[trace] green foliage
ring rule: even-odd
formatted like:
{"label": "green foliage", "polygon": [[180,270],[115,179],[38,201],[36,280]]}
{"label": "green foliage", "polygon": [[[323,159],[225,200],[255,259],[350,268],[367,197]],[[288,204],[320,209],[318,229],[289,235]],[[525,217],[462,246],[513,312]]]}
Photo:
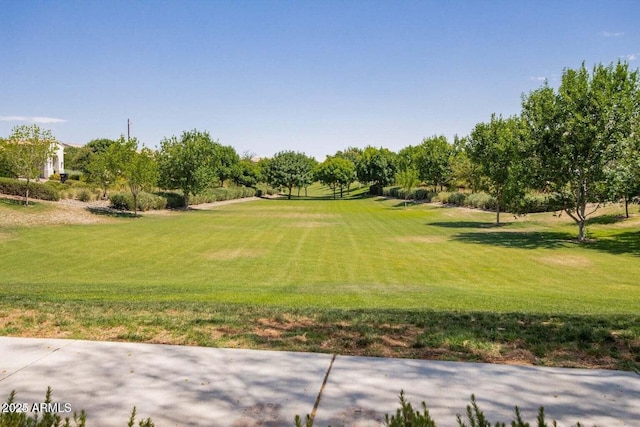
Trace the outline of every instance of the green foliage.
{"label": "green foliage", "polygon": [[240,161],[240,158],[235,149],[231,146],[219,146],[217,152],[217,157],[221,160],[217,170],[217,177],[220,183],[220,186],[224,186],[224,182],[228,179],[230,179],[239,174],[239,169],[238,165]]}
{"label": "green foliage", "polygon": [[158,210],[165,209],[167,206],[167,199],[150,193],[140,192],[137,198],[137,206],[134,205],[134,199],[132,193],[114,193],[110,194],[109,198],[111,205],[114,209],[132,211],[141,210],[139,211]]}
{"label": "green foliage", "polygon": [[[30,416],[28,411],[10,411],[6,412],[2,411],[0,414],[0,427],[72,427],[71,421],[68,417],[63,420],[57,413],[47,412],[36,413]],[[83,409],[79,415],[75,411],[73,415],[73,425],[76,427],[86,427],[87,415]],[[154,424],[150,418],[139,420],[138,427],[154,427]],[[134,427],[136,420],[136,407],[134,406],[127,425],[129,427]],[[45,396],[45,404],[53,403],[51,399],[52,391],[51,387],[48,387]],[[9,405],[14,404],[16,395],[15,390],[10,393],[7,403]]]}
{"label": "green foliage", "polygon": [[343,198],[343,189],[350,186],[356,179],[355,168],[354,164],[349,160],[341,157],[333,156],[334,157],[328,156],[316,169],[316,178],[322,183],[329,186],[333,191],[333,198],[336,199],[336,190],[340,188],[340,197]]}
{"label": "green foliage", "polygon": [[53,153],[57,142],[50,131],[41,129],[39,126],[35,125],[23,125],[14,127],[11,134],[7,140],[3,140],[0,149],[3,153],[3,157],[8,164],[8,169],[17,176],[26,178],[26,185],[24,194],[25,206],[28,202],[31,181],[39,177],[47,160]]}
{"label": "green foliage", "polygon": [[162,189],[181,189],[184,197],[184,207],[188,208],[191,195],[197,195],[212,185],[218,177],[217,173],[221,165],[220,152],[221,145],[212,139],[208,132],[194,131],[184,132],[179,139],[174,136],[161,141],[161,149],[158,155],[158,162],[160,179],[159,184]]}
{"label": "green foliage", "polygon": [[488,210],[496,210],[497,200],[489,194],[482,192],[477,193],[472,193],[466,197],[466,203],[468,203],[468,206],[479,209]]}
{"label": "green foliage", "polygon": [[292,189],[295,186],[302,187],[307,186],[313,182],[314,161],[302,153],[290,151],[283,151],[278,153],[268,162],[267,180],[271,186],[288,188],[288,198],[291,199]]}
{"label": "green foliage", "polygon": [[422,404],[423,412],[414,409],[410,402],[406,401],[403,390],[401,390],[399,395],[400,407],[396,410],[396,414],[390,417],[388,413],[385,416],[385,425],[389,427],[436,427],[435,421],[431,417],[424,401]]}
{"label": "green foliage", "polygon": [[432,201],[432,199],[436,194],[436,193],[423,187],[418,188],[414,189],[410,192],[406,192],[406,190],[400,187],[387,187],[383,188],[382,192],[382,196],[387,197],[401,199],[410,199],[418,201],[428,202]]}
{"label": "green foliage", "polygon": [[[206,190],[196,196],[192,196],[190,199],[193,205],[216,202],[217,201],[231,200],[241,198],[252,197],[256,195],[258,190],[246,187],[231,187],[229,188],[215,188]],[[159,192],[157,195],[166,199],[166,207],[169,209],[184,209],[184,198],[180,191],[176,192]]]}
{"label": "green foliage", "polygon": [[[35,415],[28,415],[29,411],[12,411],[6,412],[2,411],[0,414],[0,427],[71,427],[71,421],[68,417],[63,421],[61,417],[56,413],[50,412],[35,413]],[[73,422],[76,427],[86,427],[86,415],[83,409],[79,415],[74,412],[73,417]],[[45,399],[44,403],[48,404],[52,402],[51,398],[52,390],[48,387],[45,395]],[[15,402],[16,392],[12,391],[7,401],[8,406]]]}
{"label": "green foliage", "polygon": [[[436,423],[430,414],[424,401],[421,403],[422,407],[422,412],[413,408],[412,404],[405,399],[404,395],[404,391],[401,390],[399,396],[400,406],[396,411],[395,415],[385,414],[385,426],[390,427],[437,427]],[[457,414],[457,423],[459,427],[505,427],[508,425],[503,422],[496,422],[492,424],[481,411],[474,395],[472,393],[471,398],[471,404],[467,406],[466,410],[467,420],[463,421],[462,417]],[[515,416],[509,425],[512,427],[531,427],[531,425],[523,420],[519,409],[516,405],[514,409]],[[540,407],[537,415],[535,426],[540,427],[549,427],[545,419],[544,408]],[[294,419],[295,427],[309,427],[313,426],[313,419],[307,414],[305,425],[297,414]],[[557,427],[557,421],[552,421],[550,426]],[[581,423],[577,423],[576,427],[580,427]]]}
{"label": "green foliage", "polygon": [[[640,79],[637,71],[630,71],[628,64],[619,62],[606,67],[599,63],[590,73],[583,64],[579,69],[565,69],[557,92],[547,84],[523,97],[523,117],[526,121],[532,138],[532,156],[537,162],[536,172],[539,189],[555,193],[562,202],[564,211],[578,224],[578,241],[586,241],[585,219],[596,211],[587,207],[589,203],[600,203],[607,199],[606,182],[612,171],[620,155],[619,145],[633,139],[638,130],[637,117]],[[620,186],[614,193],[622,191]]]}
{"label": "green foliage", "polygon": [[482,174],[486,179],[486,190],[498,201],[493,205],[496,212],[496,223],[500,224],[500,212],[505,206],[509,206],[513,212],[519,206],[519,202],[524,195],[527,181],[526,174],[528,170],[526,163],[527,156],[526,149],[526,133],[521,118],[513,117],[506,119],[492,115],[490,123],[478,123],[470,135],[469,143],[471,159],[480,166]]}
{"label": "green foliage", "polygon": [[449,184],[451,177],[451,169],[450,158],[453,153],[453,148],[448,142],[445,136],[433,136],[429,138],[425,138],[421,144],[416,148],[415,165],[419,173],[419,179],[428,184],[433,185],[434,189],[438,186],[442,187]]}
{"label": "green foliage", "polygon": [[[60,192],[54,187],[44,183],[29,183],[29,194],[32,198],[36,199],[52,201],[56,201],[60,199]],[[27,182],[9,178],[0,178],[0,193],[17,196],[25,196],[27,189]]]}
{"label": "green foliage", "polygon": [[363,183],[370,183],[374,185],[372,191],[377,195],[380,195],[384,186],[392,184],[397,173],[396,156],[393,152],[385,148],[375,148],[368,145],[363,151],[356,165],[356,174],[359,181]]}
{"label": "green foliage", "polygon": [[91,191],[85,188],[82,189],[81,188],[77,195],[77,200],[81,201],[82,202],[88,202],[92,200],[93,200],[93,195]]}

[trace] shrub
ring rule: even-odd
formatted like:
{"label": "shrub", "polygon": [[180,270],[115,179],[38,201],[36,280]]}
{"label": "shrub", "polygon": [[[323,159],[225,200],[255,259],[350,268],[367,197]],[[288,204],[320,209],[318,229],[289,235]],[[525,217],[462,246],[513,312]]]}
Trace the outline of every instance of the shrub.
{"label": "shrub", "polygon": [[449,195],[447,203],[451,205],[458,206],[465,206],[467,198],[467,195],[463,193],[459,192],[454,192]]}
{"label": "shrub", "polygon": [[[59,190],[50,185],[34,182],[29,183],[29,198],[52,201],[58,201],[60,198]],[[0,178],[0,193],[18,196],[24,196],[26,193],[26,189],[27,185],[26,181],[22,181],[8,178]]]}
{"label": "shrub", "polygon": [[59,173],[52,173],[48,178],[48,180],[53,181],[60,181],[61,178]]}
{"label": "shrub", "polygon": [[[436,423],[430,415],[424,400],[422,403],[422,412],[413,408],[410,402],[405,400],[403,390],[399,394],[400,406],[396,411],[395,415],[385,414],[385,426],[392,427],[436,427]],[[506,427],[507,424],[501,422],[491,423],[480,409],[473,394],[471,396],[471,404],[466,406],[466,414],[469,425],[467,425],[460,415],[457,415],[457,423],[459,427]],[[522,418],[519,408],[516,405],[514,409],[515,416],[509,425],[513,427],[530,427],[531,423],[526,423]],[[309,427],[313,426],[313,419],[307,414],[304,425],[300,417],[296,415],[294,421],[296,427]],[[548,426],[545,420],[544,408],[540,406],[535,425],[540,426]],[[550,425],[557,426],[556,421],[552,421]],[[577,423],[575,427],[580,427],[581,423]]]}
{"label": "shrub", "polygon": [[[163,197],[157,195],[144,192],[142,192],[138,195],[137,206],[137,210],[142,211],[166,209],[167,204],[167,200]],[[112,193],[109,197],[111,205],[114,209],[132,211],[134,210],[133,197],[130,193]]]}
{"label": "shrub", "polygon": [[70,174],[68,179],[71,180],[76,181],[80,181],[81,177],[81,175],[79,174]]}
{"label": "shrub", "polygon": [[76,197],[78,201],[84,202],[88,202],[92,200],[93,200],[93,195],[88,189],[84,188],[78,192],[78,193]]}
{"label": "shrub", "polygon": [[[27,414],[30,408],[25,407],[26,403],[19,403],[14,401],[16,395],[15,390],[11,392],[7,402],[7,407],[15,407],[18,411],[0,411],[0,427],[71,427],[71,419],[65,418],[64,423],[58,414],[46,411],[36,414],[32,416]],[[73,418],[73,422],[76,427],[86,427],[86,414],[83,409],[79,415],[74,411]],[[150,417],[137,423],[139,427],[155,427]],[[133,427],[136,420],[136,407],[134,406],[128,422],[128,427]],[[53,390],[49,386],[45,395],[45,399],[44,403],[48,404],[52,403],[51,396]]]}
{"label": "shrub", "polygon": [[490,210],[495,210],[496,206],[496,201],[493,197],[486,193],[482,192],[474,193],[467,196],[467,206],[479,209]]}

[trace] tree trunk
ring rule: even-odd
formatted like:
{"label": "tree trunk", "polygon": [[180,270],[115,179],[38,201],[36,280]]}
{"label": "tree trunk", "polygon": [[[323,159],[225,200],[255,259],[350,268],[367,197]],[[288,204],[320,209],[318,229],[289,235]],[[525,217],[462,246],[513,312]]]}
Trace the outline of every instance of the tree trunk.
{"label": "tree trunk", "polygon": [[186,211],[189,207],[189,195],[188,191],[185,191],[183,195],[184,199],[184,208]]}
{"label": "tree trunk", "polygon": [[134,217],[137,217],[137,194],[133,194],[134,210]]}
{"label": "tree trunk", "polygon": [[27,177],[26,189],[25,196],[25,203],[24,201],[25,206],[28,206],[29,188],[30,181]]}
{"label": "tree trunk", "polygon": [[501,197],[501,193],[498,193],[496,200],[496,225],[500,225],[500,213]]}
{"label": "tree trunk", "polygon": [[586,220],[582,219],[578,222],[579,229],[578,240],[579,242],[583,242],[586,240],[585,225],[585,221]]}
{"label": "tree trunk", "polygon": [[624,199],[625,205],[625,212],[627,220],[629,218],[628,201],[629,201],[627,196],[625,195]]}

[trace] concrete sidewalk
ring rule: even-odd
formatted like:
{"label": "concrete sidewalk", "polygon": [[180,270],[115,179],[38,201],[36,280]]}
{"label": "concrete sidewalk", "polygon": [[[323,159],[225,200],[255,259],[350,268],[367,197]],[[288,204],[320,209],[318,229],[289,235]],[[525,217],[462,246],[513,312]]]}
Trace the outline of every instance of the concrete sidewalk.
{"label": "concrete sidewalk", "polygon": [[5,401],[12,390],[17,392],[16,401],[31,405],[43,401],[47,385],[53,388],[53,402],[70,404],[72,411],[86,410],[89,426],[125,426],[132,408],[136,405],[139,418],[151,417],[157,427],[172,426],[292,426],[294,416],[310,413],[317,407],[314,426],[379,426],[386,413],[394,413],[398,405],[398,393],[402,389],[416,408],[424,400],[439,427],[456,426],[456,414],[463,414],[473,392],[476,396],[480,407],[490,421],[511,421],[516,403],[527,422],[534,423],[538,407],[544,405],[548,420],[556,419],[560,426],[572,426],[579,421],[585,426],[640,426],[640,376],[634,373],[614,371],[526,367],[482,364],[336,356],[322,354],[240,350],[162,345],[0,337],[0,401]]}

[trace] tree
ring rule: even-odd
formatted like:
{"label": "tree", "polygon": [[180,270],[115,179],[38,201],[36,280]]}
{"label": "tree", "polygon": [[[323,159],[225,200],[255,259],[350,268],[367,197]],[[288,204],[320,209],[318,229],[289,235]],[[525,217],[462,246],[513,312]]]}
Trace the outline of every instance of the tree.
{"label": "tree", "polygon": [[236,166],[236,168],[233,179],[237,185],[242,185],[248,187],[254,187],[257,183],[262,181],[262,175],[260,166],[248,159],[241,159]]}
{"label": "tree", "polygon": [[356,166],[356,172],[358,180],[363,183],[373,184],[372,193],[382,195],[382,188],[393,183],[397,171],[396,162],[396,154],[385,148],[375,148],[368,145],[364,150]]}
{"label": "tree", "polygon": [[238,174],[238,165],[240,158],[235,149],[231,146],[219,146],[217,150],[218,152],[217,156],[220,160],[220,164],[217,170],[217,176],[220,182],[220,186],[223,187],[226,180],[232,178]]}
{"label": "tree", "polygon": [[451,178],[454,184],[459,187],[470,188],[472,192],[478,191],[482,185],[482,178],[480,166],[471,160],[469,141],[469,137],[461,138],[454,136],[453,152],[451,159]]}
{"label": "tree", "polygon": [[344,158],[336,156],[328,156],[323,163],[319,164],[316,172],[316,176],[320,182],[330,187],[333,191],[333,198],[336,199],[336,190],[340,188],[340,198],[343,198],[343,189],[348,186],[356,179],[355,172],[355,168],[352,162]]}
{"label": "tree", "polygon": [[453,152],[452,147],[448,142],[445,136],[441,135],[423,139],[423,142],[417,148],[414,160],[417,169],[421,180],[428,184],[432,184],[435,190],[439,186],[441,188],[449,183],[451,176],[450,158]]}
{"label": "tree", "polygon": [[418,173],[416,169],[410,167],[399,172],[396,176],[396,183],[402,187],[404,194],[405,210],[407,206],[407,200],[409,195],[414,187],[418,185],[419,182]]}
{"label": "tree", "polygon": [[110,146],[118,142],[115,140],[104,138],[92,140],[82,147],[68,149],[64,152],[67,159],[66,164],[68,168],[82,171],[83,173],[90,174],[89,165],[92,161],[94,156],[106,153]]}
{"label": "tree", "polygon": [[583,64],[580,69],[565,69],[557,93],[547,84],[523,97],[523,115],[529,127],[533,142],[533,154],[538,163],[537,170],[539,185],[553,193],[562,205],[563,209],[578,225],[578,241],[582,242],[586,240],[585,224],[588,216],[594,213],[606,198],[607,165],[612,157],[616,158],[616,146],[625,139],[631,138],[631,119],[638,114],[636,103],[638,88],[638,71],[629,71],[627,64],[619,62],[606,67],[601,64],[594,66],[591,74]]}
{"label": "tree", "polygon": [[4,158],[7,163],[8,169],[18,176],[26,179],[26,188],[24,202],[25,206],[28,206],[29,187],[30,181],[39,177],[48,158],[53,154],[55,146],[58,143],[49,130],[45,130],[34,124],[35,125],[26,125],[16,126],[9,137],[2,145],[2,150],[4,154]]}
{"label": "tree", "polygon": [[162,188],[173,189],[181,189],[183,193],[185,209],[189,208],[189,198],[191,194],[196,195],[212,184],[217,177],[217,171],[220,165],[220,160],[217,156],[220,145],[210,137],[209,133],[194,130],[187,132],[183,132],[179,140],[175,136],[161,140],[161,149],[157,156],[160,176],[159,183]]}
{"label": "tree", "polygon": [[106,200],[108,190],[117,180],[122,175],[122,169],[128,149],[126,141],[122,135],[119,140],[113,141],[104,151],[92,152],[89,157],[89,162],[85,167],[85,171],[88,175],[90,181],[100,185],[103,193],[102,197]]}
{"label": "tree", "polygon": [[500,215],[501,207],[506,206],[514,207],[524,194],[526,180],[524,179],[526,152],[526,134],[522,121],[519,117],[503,118],[494,114],[489,123],[480,123],[476,125],[470,136],[469,142],[472,161],[479,164],[483,175],[486,179],[487,189],[496,200],[496,224],[500,224]]}
{"label": "tree", "polygon": [[158,166],[153,151],[147,148],[143,148],[138,152],[138,143],[136,138],[132,138],[125,142],[123,135],[120,142],[124,149],[123,155],[122,174],[133,197],[134,209],[134,215],[137,216],[137,203],[140,192],[154,187],[158,180]]}
{"label": "tree", "polygon": [[304,182],[307,176],[311,176],[312,172],[312,164],[308,161],[308,157],[303,153],[288,151],[282,151],[274,155],[274,156],[268,163],[268,167],[267,178],[270,184],[275,187],[284,187],[288,189],[288,199],[291,199],[292,188],[299,185]]}

